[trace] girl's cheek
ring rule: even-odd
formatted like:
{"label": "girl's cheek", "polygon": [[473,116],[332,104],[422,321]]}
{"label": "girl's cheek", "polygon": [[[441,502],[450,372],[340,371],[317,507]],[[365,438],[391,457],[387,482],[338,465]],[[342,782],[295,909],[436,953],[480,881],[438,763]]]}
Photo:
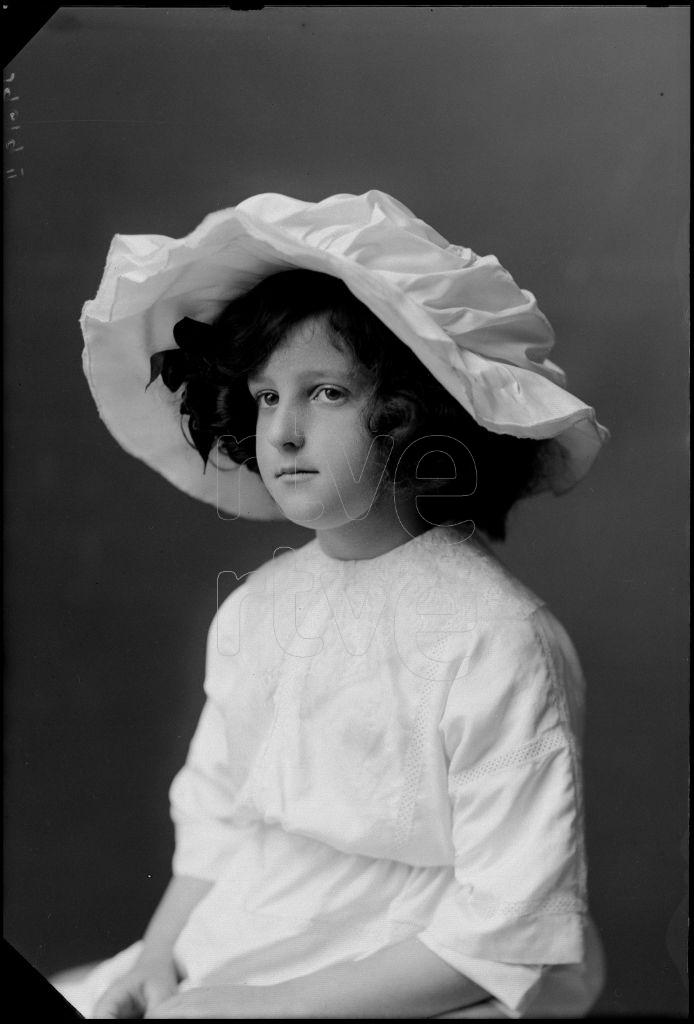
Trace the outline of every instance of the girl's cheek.
{"label": "girl's cheek", "polygon": [[260,438],[256,436],[256,459],[261,478],[267,486],[269,472],[267,468],[266,450]]}

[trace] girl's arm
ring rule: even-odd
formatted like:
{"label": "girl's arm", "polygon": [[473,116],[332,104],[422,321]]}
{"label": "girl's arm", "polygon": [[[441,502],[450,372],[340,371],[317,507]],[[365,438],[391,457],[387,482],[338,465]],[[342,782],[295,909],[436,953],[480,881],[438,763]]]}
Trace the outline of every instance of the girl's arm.
{"label": "girl's arm", "polygon": [[213,886],[211,881],[189,876],[173,876],[156,910],[151,919],[143,938],[143,950],[141,959],[168,959],[173,957],[173,947],[182,929],[194,908]]}
{"label": "girl's arm", "polygon": [[175,994],[180,978],[173,958],[173,948],[177,938],[193,910],[213,884],[209,881],[188,876],[175,876],[169,884],[150,922],[143,938],[142,950],[135,965],[109,987],[93,1009],[94,1019],[127,1018],[143,1018],[148,1011]]}
{"label": "girl's arm", "polygon": [[414,937],[381,950],[359,961],[338,964],[299,978],[271,986],[241,986],[224,984],[224,968],[206,978],[207,985],[180,994],[162,1004],[146,1016],[157,1019],[271,1017],[298,1018],[327,1017],[350,1018],[429,1017],[491,998],[487,992],[442,960]]}

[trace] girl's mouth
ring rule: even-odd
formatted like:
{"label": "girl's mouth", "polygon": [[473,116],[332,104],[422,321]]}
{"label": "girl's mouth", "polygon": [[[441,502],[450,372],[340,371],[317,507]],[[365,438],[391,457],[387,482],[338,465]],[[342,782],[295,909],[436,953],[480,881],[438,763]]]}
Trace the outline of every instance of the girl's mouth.
{"label": "girl's mouth", "polygon": [[317,475],[317,471],[301,470],[294,472],[282,472],[278,475],[278,479],[282,481],[298,483],[299,482],[310,479],[313,475]]}

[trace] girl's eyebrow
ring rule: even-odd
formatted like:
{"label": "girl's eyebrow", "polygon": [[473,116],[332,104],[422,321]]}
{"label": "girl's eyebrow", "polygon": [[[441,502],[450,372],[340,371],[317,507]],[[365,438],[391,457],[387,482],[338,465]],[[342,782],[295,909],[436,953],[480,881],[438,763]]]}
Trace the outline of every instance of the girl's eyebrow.
{"label": "girl's eyebrow", "polygon": [[[357,376],[354,370],[334,367],[332,368],[322,368],[312,369],[299,374],[296,379],[302,383],[317,378],[325,378],[330,379],[341,378],[347,380],[354,380]],[[247,377],[247,383],[272,383],[272,378],[262,373],[250,372]]]}

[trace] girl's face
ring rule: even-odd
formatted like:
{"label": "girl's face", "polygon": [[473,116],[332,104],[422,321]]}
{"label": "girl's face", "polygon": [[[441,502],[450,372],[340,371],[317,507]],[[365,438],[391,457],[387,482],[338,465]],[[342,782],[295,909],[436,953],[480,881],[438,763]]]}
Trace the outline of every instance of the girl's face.
{"label": "girl's face", "polygon": [[383,466],[378,460],[376,447],[364,424],[364,412],[373,387],[370,377],[348,353],[337,349],[324,322],[315,318],[303,322],[292,330],[264,364],[249,375],[248,388],[257,405],[256,455],[261,477],[268,490],[287,518],[296,524],[317,530],[338,528],[366,516],[378,497]]}

